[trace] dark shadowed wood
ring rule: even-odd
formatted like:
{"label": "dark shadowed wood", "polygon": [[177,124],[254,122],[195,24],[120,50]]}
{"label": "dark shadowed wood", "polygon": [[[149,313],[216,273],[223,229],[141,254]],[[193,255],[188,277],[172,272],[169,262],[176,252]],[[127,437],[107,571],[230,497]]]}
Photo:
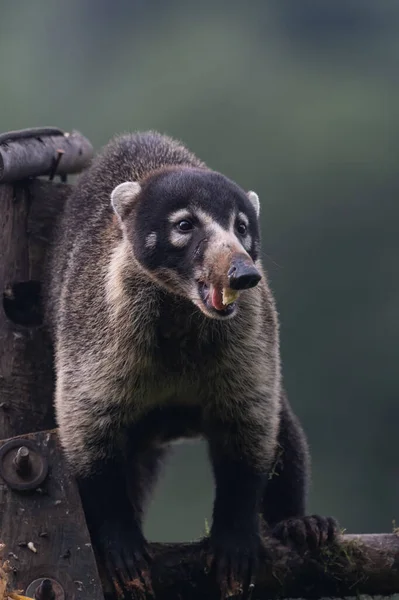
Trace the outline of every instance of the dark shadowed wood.
{"label": "dark shadowed wood", "polygon": [[[52,353],[47,333],[41,325],[40,286],[30,287],[32,281],[37,283],[41,280],[47,242],[56,214],[61,210],[64,200],[71,189],[69,185],[40,181],[10,185],[0,184],[0,385],[0,440],[17,435],[50,428],[54,426],[52,403],[53,388]],[[32,322],[36,327],[25,326]]]}
{"label": "dark shadowed wood", "polygon": [[[380,535],[344,535],[340,544],[313,555],[301,556],[275,542],[269,542],[264,556],[260,557],[260,566],[256,584],[250,600],[262,600],[273,598],[309,598],[356,596],[360,594],[388,596],[399,592],[399,537],[395,534],[382,534]],[[157,600],[189,599],[194,600],[219,600],[220,596],[212,583],[212,579],[205,574],[204,546],[202,542],[186,544],[152,544],[154,562],[152,568],[153,587]]]}
{"label": "dark shadowed wood", "polygon": [[0,182],[5,183],[20,181],[30,177],[36,177],[42,175],[56,175],[64,176],[68,174],[78,173],[88,166],[93,155],[93,148],[89,141],[78,132],[66,133],[58,132],[49,128],[12,132],[0,135]]}
{"label": "dark shadowed wood", "polygon": [[[56,433],[50,431],[29,435],[21,438],[21,443],[27,439],[34,441],[49,462],[49,474],[38,491],[23,493],[12,491],[0,476],[0,541],[7,545],[4,557],[9,560],[14,571],[10,575],[10,588],[25,590],[31,582],[39,578],[48,577],[57,580],[64,588],[66,600],[103,600],[98,573],[76,485],[68,475],[63,461]],[[33,542],[36,553],[26,545]]]}

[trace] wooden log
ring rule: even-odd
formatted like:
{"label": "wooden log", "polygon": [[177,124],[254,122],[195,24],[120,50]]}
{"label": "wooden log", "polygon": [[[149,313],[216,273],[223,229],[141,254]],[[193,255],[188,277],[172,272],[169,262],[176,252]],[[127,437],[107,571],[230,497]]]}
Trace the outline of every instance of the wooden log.
{"label": "wooden log", "polygon": [[[22,444],[32,442],[37,445],[41,455],[48,461],[49,474],[38,489],[23,493],[12,490],[0,474],[0,541],[6,545],[5,558],[9,560],[9,589],[22,590],[28,597],[33,597],[32,582],[48,577],[54,581],[58,592],[60,585],[63,592],[65,600],[103,600],[101,585],[76,485],[66,470],[55,430],[16,438]],[[4,463],[1,459],[0,472],[3,473]],[[0,453],[6,442],[0,441]]]}
{"label": "wooden log", "polygon": [[[274,541],[268,541],[264,552],[260,557],[260,564],[255,586],[250,600],[261,600],[279,598],[300,598],[313,599],[325,597],[335,597],[356,596],[360,594],[388,596],[399,593],[399,537],[395,534],[375,534],[373,535],[343,535],[339,544],[326,548],[320,552],[311,553],[302,556]],[[151,571],[153,588],[157,600],[171,600],[191,598],[189,600],[220,600],[220,594],[207,572],[203,542],[184,544],[152,544],[151,549],[154,557]]]}
{"label": "wooden log", "polygon": [[79,132],[65,133],[55,128],[36,128],[0,134],[0,183],[18,182],[30,177],[36,177],[48,174],[52,179],[56,174],[64,177],[69,174],[79,173],[88,166],[93,155],[93,148],[89,141]]}
{"label": "wooden log", "polygon": [[0,439],[54,427],[52,353],[48,334],[41,325],[40,287],[48,240],[55,219],[72,187],[66,184],[41,181],[35,181],[9,185],[0,184],[0,349]]}

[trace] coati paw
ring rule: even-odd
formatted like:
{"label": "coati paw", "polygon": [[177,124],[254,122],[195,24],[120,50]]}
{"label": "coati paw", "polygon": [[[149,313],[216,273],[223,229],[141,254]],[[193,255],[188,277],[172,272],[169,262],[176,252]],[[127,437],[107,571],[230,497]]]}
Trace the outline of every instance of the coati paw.
{"label": "coati paw", "polygon": [[145,539],[140,533],[130,534],[127,528],[113,524],[101,527],[100,534],[101,546],[99,550],[108,576],[111,580],[118,600],[137,600],[137,598],[147,598],[153,595],[150,573],[151,556]]}
{"label": "coati paw", "polygon": [[260,547],[260,537],[255,535],[251,537],[216,536],[209,539],[206,548],[206,562],[210,573],[215,579],[221,594],[221,600],[226,598],[233,599],[249,599],[255,584],[255,578],[258,561],[258,555]]}
{"label": "coati paw", "polygon": [[292,518],[282,521],[275,526],[272,532],[273,536],[279,539],[286,545],[294,546],[298,551],[315,550],[325,545],[336,541],[340,533],[338,522],[332,517],[325,517],[317,515],[313,515],[296,518]]}

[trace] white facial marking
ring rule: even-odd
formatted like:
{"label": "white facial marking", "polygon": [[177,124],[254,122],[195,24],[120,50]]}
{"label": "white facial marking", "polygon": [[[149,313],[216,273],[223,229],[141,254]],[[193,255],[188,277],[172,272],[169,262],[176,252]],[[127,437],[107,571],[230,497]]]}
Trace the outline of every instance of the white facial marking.
{"label": "white facial marking", "polygon": [[[242,245],[246,251],[250,251],[252,244],[252,238],[248,235],[243,238],[238,238],[235,229],[237,217],[248,226],[249,222],[248,216],[241,212],[237,216],[235,212],[231,212],[227,229],[218,223],[212,215],[203,210],[198,208],[191,211],[185,208],[173,212],[168,217],[168,221],[172,224],[176,224],[181,220],[196,218],[207,231],[209,234],[213,234],[213,246],[215,249],[215,245],[233,248]],[[190,233],[181,233],[176,229],[172,229],[169,236],[170,243],[176,247],[182,248],[188,244],[191,238]]]}
{"label": "white facial marking", "polygon": [[[252,241],[249,235],[247,236],[249,240],[249,244],[245,243],[245,238],[239,240],[235,231],[236,214],[232,212],[229,222],[228,229],[226,229],[216,222],[212,216],[204,211],[197,209],[194,213],[200,221],[206,228],[210,232],[214,233],[215,239],[213,242],[213,248],[215,245],[222,246],[227,246],[233,248],[238,246],[238,244],[242,245],[246,251],[250,250]],[[243,216],[246,223],[249,223],[248,218],[243,213],[239,213]]]}
{"label": "white facial marking", "polygon": [[249,199],[253,206],[255,210],[257,217],[259,217],[260,211],[260,203],[258,195],[253,191],[249,191],[247,194],[248,199]]}
{"label": "white facial marking", "polygon": [[180,248],[185,246],[190,241],[191,237],[192,236],[188,233],[181,233],[175,229],[171,231],[169,238],[170,243],[176,247]]}
{"label": "white facial marking", "polygon": [[156,232],[151,232],[153,233],[148,234],[145,241],[145,247],[149,249],[151,249],[155,248],[157,241],[157,236]]}
{"label": "white facial marking", "polygon": [[242,243],[246,251],[248,252],[251,250],[252,244],[252,239],[250,235],[248,234],[243,238]]}
{"label": "white facial marking", "polygon": [[121,222],[122,222],[125,216],[127,211],[131,206],[133,202],[140,192],[142,188],[138,182],[124,182],[115,187],[111,194],[111,204],[113,209]]}
{"label": "white facial marking", "polygon": [[[181,248],[188,244],[191,238],[190,232],[183,233],[174,228],[170,233],[169,239],[170,243],[176,247]],[[192,219],[192,213],[188,209],[184,208],[175,211],[168,216],[168,220],[172,225],[176,224],[177,225],[179,221]]]}
{"label": "white facial marking", "polygon": [[244,223],[248,228],[249,222],[248,218],[243,212],[239,212],[238,215],[238,220]]}
{"label": "white facial marking", "polygon": [[201,209],[197,209],[194,213],[198,219],[208,230],[213,232],[217,235],[221,235],[225,236],[227,232],[228,233],[233,233],[234,226],[235,216],[236,215],[232,214],[229,221],[229,225],[227,229],[225,228],[215,221],[214,217]]}
{"label": "white facial marking", "polygon": [[169,215],[168,219],[170,223],[176,223],[181,220],[189,219],[191,218],[191,214],[189,210],[184,208],[185,209],[180,209],[176,211],[175,211]]}
{"label": "white facial marking", "polygon": [[[248,234],[250,233],[246,233],[243,237],[240,236],[241,242],[248,253],[251,249],[252,245],[252,237]],[[237,220],[245,224],[248,229],[249,224],[249,220],[246,214],[242,212],[239,212],[237,216]]]}

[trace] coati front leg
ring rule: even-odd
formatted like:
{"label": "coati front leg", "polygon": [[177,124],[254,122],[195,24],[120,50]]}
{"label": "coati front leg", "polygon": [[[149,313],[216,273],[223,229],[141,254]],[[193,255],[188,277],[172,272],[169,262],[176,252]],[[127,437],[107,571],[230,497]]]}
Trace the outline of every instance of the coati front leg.
{"label": "coati front leg", "polygon": [[278,443],[273,467],[269,475],[262,503],[262,514],[272,534],[286,544],[295,545],[297,549],[315,549],[323,544],[334,541],[338,535],[339,529],[337,521],[332,517],[326,517],[318,515],[306,516],[306,504],[310,475],[310,459],[307,442],[301,424],[293,412],[284,392],[281,398],[281,410],[279,424]]}
{"label": "coati front leg", "polygon": [[261,541],[259,516],[262,498],[269,468],[273,455],[275,428],[272,419],[261,424],[247,414],[235,420],[214,420],[207,433],[210,454],[216,485],[216,492],[213,511],[213,519],[210,537],[210,556],[214,573],[223,595],[239,594],[248,588],[255,574]]}
{"label": "coati front leg", "polygon": [[156,475],[164,451],[158,448],[147,448],[149,449],[134,452],[128,449],[126,453],[118,453],[112,458],[97,464],[94,473],[91,477],[78,480],[88,524],[94,547],[107,580],[119,597],[128,599],[137,597],[137,585],[148,592],[152,590],[148,574],[150,557],[148,551],[147,544],[142,531],[142,524],[144,504]]}
{"label": "coati front leg", "polygon": [[286,399],[282,398],[281,403],[275,402],[276,413],[271,402],[269,409],[265,403],[248,402],[245,414],[232,422],[225,419],[213,424],[208,433],[210,453],[216,482],[216,494],[210,540],[212,556],[218,582],[224,591],[238,592],[239,586],[245,589],[254,578],[261,542],[259,514],[263,515],[269,527],[267,533],[279,538],[285,543],[293,543],[301,549],[311,549],[334,540],[339,532],[337,522],[332,517],[305,516],[305,508],[309,474],[309,458],[304,434]]}

